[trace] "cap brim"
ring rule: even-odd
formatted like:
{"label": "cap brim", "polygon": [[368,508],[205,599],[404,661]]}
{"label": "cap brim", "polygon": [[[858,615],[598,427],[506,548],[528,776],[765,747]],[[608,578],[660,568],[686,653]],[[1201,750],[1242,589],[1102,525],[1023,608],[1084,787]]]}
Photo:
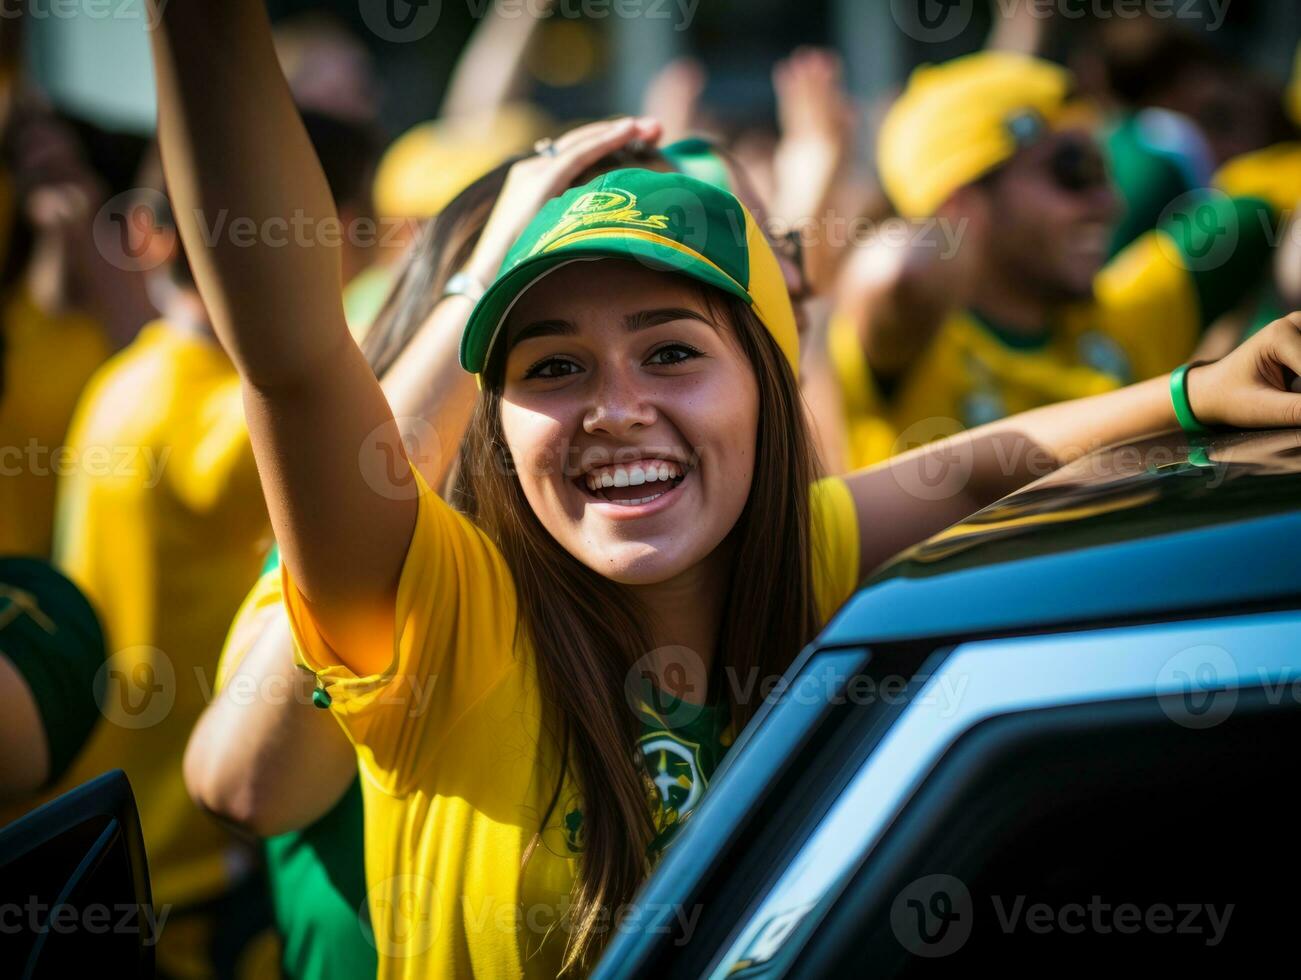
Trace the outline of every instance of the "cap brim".
{"label": "cap brim", "polygon": [[753,301],[746,289],[713,263],[677,244],[616,234],[608,237],[595,237],[529,258],[492,284],[473,310],[462,337],[459,353],[460,364],[469,372],[478,374],[483,371],[510,311],[521,296],[537,282],[560,267],[575,262],[613,258],[634,261],[650,269],[677,273],[722,290],[749,303]]}

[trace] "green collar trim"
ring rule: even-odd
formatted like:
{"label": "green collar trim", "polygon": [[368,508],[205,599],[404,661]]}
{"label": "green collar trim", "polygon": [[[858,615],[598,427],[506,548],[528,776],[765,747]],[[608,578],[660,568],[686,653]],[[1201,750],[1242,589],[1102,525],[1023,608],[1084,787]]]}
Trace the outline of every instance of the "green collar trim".
{"label": "green collar trim", "polygon": [[981,328],[1005,346],[1016,350],[1037,351],[1047,348],[1051,341],[1051,330],[1044,330],[1040,335],[1032,335],[1012,329],[973,309],[968,309],[966,314]]}

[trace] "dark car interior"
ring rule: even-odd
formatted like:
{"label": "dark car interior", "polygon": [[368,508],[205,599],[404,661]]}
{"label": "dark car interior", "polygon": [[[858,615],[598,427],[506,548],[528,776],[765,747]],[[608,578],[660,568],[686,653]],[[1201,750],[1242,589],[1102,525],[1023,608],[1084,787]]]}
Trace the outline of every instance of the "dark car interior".
{"label": "dark car interior", "polygon": [[[1273,703],[1264,689],[1241,697],[1231,717],[1205,731],[1172,725],[1155,698],[1051,709],[998,718],[974,729],[948,754],[802,950],[799,975],[919,975],[941,970],[984,968],[1015,972],[1046,967],[1094,970],[1144,958],[1175,974],[1197,975],[1212,967],[1236,973],[1255,960],[1277,962],[1280,947],[1294,935],[1296,898],[1288,857],[1296,826],[1287,788],[1301,709],[1292,698]],[[922,913],[932,941],[941,942],[938,912],[958,915],[951,896],[906,912],[891,907],[909,883],[934,874],[951,875],[968,886],[969,936],[943,958],[915,955],[902,944],[891,915]],[[1122,930],[1110,911],[1128,902],[1142,910],[1168,905],[1172,914],[1159,928]],[[1031,929],[1020,912],[1037,902],[1059,910],[1073,903],[1086,909],[1063,923],[1048,920]],[[1091,902],[1105,927],[1068,931],[1088,915]],[[1207,904],[1231,924],[1217,939]]]}
{"label": "dark car interior", "polygon": [[[153,976],[154,953],[144,913],[152,904],[146,856],[135,801],[125,774],[115,769],[82,785],[0,830],[0,874],[6,901],[12,903],[7,916],[21,915],[22,929],[5,928],[0,935],[0,976],[7,978],[65,978],[86,975],[90,964],[112,965],[112,976]],[[76,918],[76,926],[67,928],[68,916]]]}

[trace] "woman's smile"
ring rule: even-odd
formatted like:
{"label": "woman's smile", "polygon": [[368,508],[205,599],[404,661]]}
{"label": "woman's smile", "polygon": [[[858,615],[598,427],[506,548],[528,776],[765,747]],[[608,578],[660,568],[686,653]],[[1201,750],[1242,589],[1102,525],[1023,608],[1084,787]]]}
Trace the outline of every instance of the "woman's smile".
{"label": "woman's smile", "polygon": [[587,497],[589,506],[602,516],[615,520],[630,520],[657,514],[670,507],[683,497],[682,485],[694,477],[695,468],[670,460],[652,457],[633,460],[629,462],[594,468],[573,481]]}

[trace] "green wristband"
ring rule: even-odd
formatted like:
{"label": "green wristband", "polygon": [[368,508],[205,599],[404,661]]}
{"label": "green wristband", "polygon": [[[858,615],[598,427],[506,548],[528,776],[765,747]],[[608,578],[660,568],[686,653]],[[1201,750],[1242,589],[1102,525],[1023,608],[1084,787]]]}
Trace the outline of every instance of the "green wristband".
{"label": "green wristband", "polygon": [[1192,410],[1187,391],[1186,375],[1193,364],[1185,364],[1174,370],[1170,376],[1170,392],[1175,414],[1180,426],[1186,433],[1198,434],[1210,431],[1196,417]]}

